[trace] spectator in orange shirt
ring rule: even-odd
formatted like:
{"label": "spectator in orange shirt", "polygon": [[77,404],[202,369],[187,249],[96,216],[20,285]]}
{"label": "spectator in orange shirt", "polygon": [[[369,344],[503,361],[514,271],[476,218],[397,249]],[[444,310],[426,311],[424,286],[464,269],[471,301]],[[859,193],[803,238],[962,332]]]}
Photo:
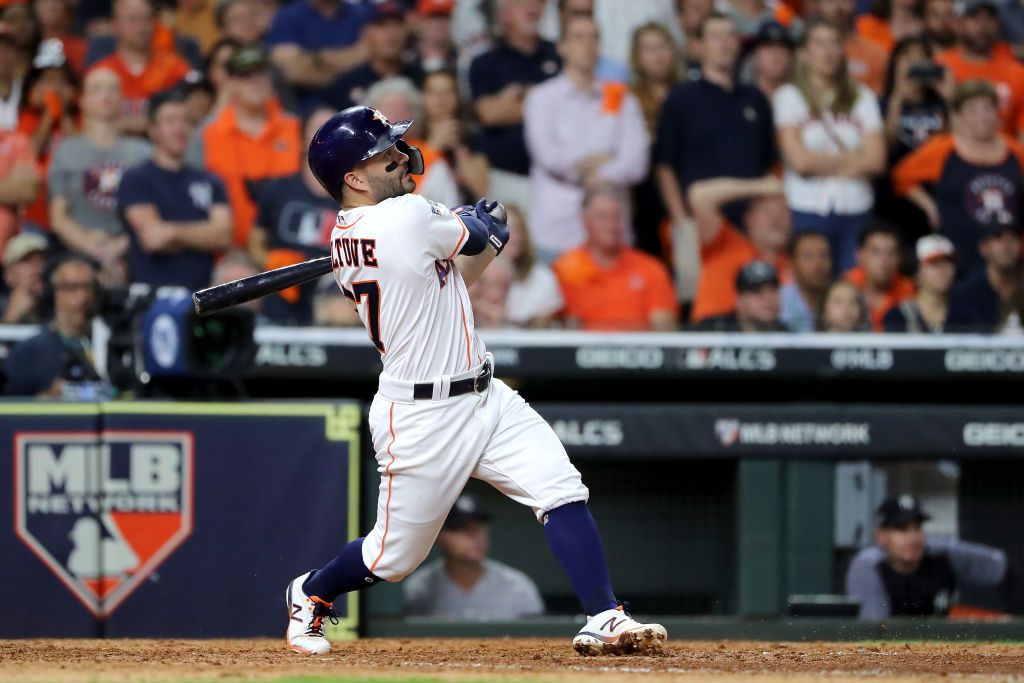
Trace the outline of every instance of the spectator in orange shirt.
{"label": "spectator in orange shirt", "polygon": [[146,132],[148,123],[146,117],[148,102],[151,96],[175,85],[187,75],[189,68],[186,62],[172,52],[153,49],[153,37],[156,25],[154,7],[150,0],[115,0],[113,7],[115,42],[116,48],[114,54],[94,64],[91,68],[108,67],[120,77],[123,97],[120,127],[126,133],[142,135]]}
{"label": "spectator in orange shirt", "polygon": [[42,40],[51,39],[56,39],[60,41],[63,47],[63,51],[72,69],[79,78],[83,75],[85,63],[86,41],[73,33],[74,15],[74,3],[69,0],[34,0],[33,7],[39,27]]}
{"label": "spectator in orange shirt", "polygon": [[564,314],[569,325],[589,330],[621,331],[670,330],[677,326],[678,307],[669,273],[660,261],[626,244],[626,227],[624,221],[624,197],[613,187],[597,186],[587,189],[582,204],[586,240],[583,246],[566,252],[554,263],[553,268],[561,284],[566,304]]}
{"label": "spectator in orange shirt", "polygon": [[887,52],[891,52],[896,42],[906,38],[919,35],[923,29],[921,0],[878,0],[873,6],[871,12],[862,15],[856,19],[856,31],[863,37],[876,43]]}
{"label": "spectator in orange shirt", "polygon": [[854,30],[854,18],[858,0],[818,0],[819,17],[837,26],[842,33],[844,50],[850,75],[879,95],[882,90],[884,76],[888,58],[886,50]]}
{"label": "spectator in orange shirt", "polygon": [[788,331],[779,320],[780,310],[779,279],[775,268],[765,261],[754,260],[746,264],[736,275],[733,283],[737,292],[735,308],[733,312],[706,318],[692,328],[697,331],[714,332],[784,332]]}
{"label": "spectator in orange shirt", "polygon": [[882,331],[883,327],[882,321],[886,313],[901,302],[914,296],[915,287],[911,279],[899,274],[899,235],[896,228],[883,222],[874,222],[861,233],[857,255],[858,265],[845,273],[845,279],[859,289],[864,297],[872,327],[876,331]]}
{"label": "spectator in orange shirt", "polygon": [[957,16],[955,0],[924,0],[923,19],[924,32],[923,36],[938,49],[947,50],[955,47],[957,36]]}
{"label": "spectator in orange shirt", "polygon": [[997,92],[987,81],[975,80],[957,86],[952,103],[955,124],[953,134],[936,136],[901,161],[892,172],[895,191],[913,201],[927,216],[932,229],[948,237],[954,243],[961,274],[969,273],[982,264],[977,242],[991,226],[1010,223],[1019,225],[1024,217],[1021,207],[1024,196],[1024,147],[1007,135],[998,133]]}
{"label": "spectator in orange shirt", "polygon": [[0,130],[0,254],[8,240],[20,229],[21,207],[34,200],[37,195],[41,180],[40,172],[31,143],[25,136],[18,132]]}
{"label": "spectator in orange shirt", "polygon": [[1003,131],[1017,137],[1024,132],[1024,66],[1017,62],[1008,46],[998,40],[1001,27],[997,8],[993,0],[965,0],[960,21],[960,38],[958,47],[938,54],[935,60],[951,70],[958,84],[975,79],[990,80],[998,94],[998,102]]}
{"label": "spectator in orange shirt", "polygon": [[301,126],[296,118],[283,112],[274,96],[269,70],[269,59],[260,47],[250,46],[237,49],[227,62],[229,77],[229,104],[192,139],[187,160],[192,166],[204,168],[218,176],[225,184],[232,210],[234,244],[243,249],[248,246],[249,234],[256,216],[256,206],[252,193],[253,182],[295,174],[300,166]]}
{"label": "spectator in orange shirt", "polygon": [[[763,260],[773,265],[778,273],[788,271],[787,243],[792,232],[791,216],[784,199],[782,181],[773,175],[755,179],[717,178],[694,183],[687,193],[701,243],[701,269],[691,315],[693,321],[729,313],[736,308],[736,292],[733,286],[737,275],[745,264],[754,260]],[[743,231],[731,226],[723,213],[723,207],[735,202],[748,202],[743,213]]]}

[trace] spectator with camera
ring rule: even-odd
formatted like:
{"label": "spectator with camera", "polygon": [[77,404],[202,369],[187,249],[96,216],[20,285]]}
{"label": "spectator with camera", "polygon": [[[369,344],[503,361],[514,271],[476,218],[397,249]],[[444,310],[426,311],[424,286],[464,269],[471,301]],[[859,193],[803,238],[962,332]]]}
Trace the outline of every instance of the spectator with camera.
{"label": "spectator with camera", "polygon": [[6,395],[97,400],[104,397],[109,391],[94,364],[91,339],[92,320],[97,306],[98,283],[94,266],[87,258],[73,253],[65,256],[50,269],[47,279],[52,299],[53,318],[49,325],[37,335],[29,338],[12,348],[5,365]]}
{"label": "spectator with camera", "polygon": [[883,327],[886,332],[928,333],[941,333],[946,329],[949,310],[949,296],[955,274],[955,250],[953,244],[945,237],[933,234],[922,237],[916,243],[917,270],[915,279],[916,295],[899,303],[888,311],[883,318]]}
{"label": "spectator with camera", "polygon": [[48,245],[45,238],[40,235],[32,233],[21,233],[8,241],[3,252],[3,277],[6,290],[0,296],[0,324],[36,324],[42,322],[41,298],[44,288],[44,280],[43,276]]}
{"label": "spectator with camera", "polygon": [[125,262],[129,241],[116,212],[117,191],[125,170],[148,159],[152,152],[149,144],[135,137],[121,134],[118,127],[122,101],[119,77],[109,68],[95,68],[85,76],[81,101],[82,121],[80,134],[63,138],[55,149],[48,170],[49,206],[53,232],[68,249],[87,255],[99,264],[101,281],[108,285],[126,282]]}
{"label": "spectator with camera", "polygon": [[892,53],[882,100],[890,164],[894,165],[909,153],[928,141],[931,137],[948,129],[948,103],[952,98],[954,87],[952,72],[934,62],[931,44],[923,37],[911,37],[897,43]]}
{"label": "spectator with camera", "polygon": [[615,331],[672,330],[677,326],[678,308],[673,287],[667,270],[661,262],[646,254],[628,246],[626,238],[625,211],[626,197],[614,186],[597,185],[586,190],[582,202],[583,221],[586,237],[584,245],[563,254],[552,266],[559,280],[565,301],[564,315],[568,326],[591,330]]}
{"label": "spectator with camera", "polygon": [[825,291],[817,315],[816,330],[820,332],[845,334],[867,332],[871,331],[871,325],[866,304],[859,288],[847,280],[834,280]]}
{"label": "spectator with camera", "polygon": [[[736,305],[736,292],[732,285],[743,266],[750,261],[759,260],[772,264],[777,273],[788,274],[789,266],[786,246],[792,232],[790,214],[784,199],[782,182],[773,175],[757,179],[718,178],[699,181],[690,186],[688,197],[701,245],[701,268],[691,315],[694,322],[732,312]],[[724,215],[724,207],[736,203],[742,203],[742,222],[735,228]]]}
{"label": "spectator with camera", "polygon": [[647,171],[649,141],[639,104],[624,84],[598,81],[595,73],[600,37],[596,23],[588,14],[566,16],[558,48],[564,64],[562,73],[535,87],[526,98],[524,109],[525,140],[533,162],[530,169],[531,205],[530,217],[531,239],[541,259],[550,263],[559,255],[580,245],[584,238],[580,214],[580,203],[585,187],[596,184],[613,184],[624,190],[643,179]]}
{"label": "spectator with camera", "polygon": [[892,171],[894,189],[898,195],[904,195],[924,212],[932,229],[949,238],[954,245],[962,275],[969,273],[981,265],[978,243],[980,236],[991,227],[1009,223],[1016,224],[1022,219],[1020,203],[1024,187],[1024,147],[999,131],[998,96],[995,88],[987,81],[975,80],[957,85],[952,103],[955,125],[951,134],[937,135],[903,159]]}
{"label": "spectator with camera", "polygon": [[691,329],[706,332],[742,332],[749,333],[782,332],[788,331],[780,320],[779,278],[775,267],[766,261],[754,260],[745,264],[734,276],[735,304],[734,310],[723,314],[707,317],[694,324]]}
{"label": "spectator with camera", "polygon": [[830,238],[835,266],[841,271],[854,265],[858,235],[870,219],[875,201],[871,179],[885,170],[885,146],[881,116],[876,98],[868,88],[857,83],[848,73],[838,30],[828,23],[812,20],[804,37],[793,83],[780,87],[774,97],[774,115],[785,171],[786,201],[793,213],[793,226],[797,232],[810,229],[825,233]]}
{"label": "spectator with camera", "polygon": [[435,151],[444,159],[454,175],[459,197],[457,204],[472,204],[480,197],[489,196],[490,167],[486,156],[469,144],[470,134],[459,92],[458,80],[455,72],[443,69],[430,72],[424,77],[422,93],[423,116],[422,121],[422,132],[426,147]]}
{"label": "spectator with camera", "polygon": [[966,541],[929,539],[922,526],[930,517],[923,510],[919,501],[911,495],[903,494],[886,499],[878,509],[879,524],[875,534],[875,545],[862,549],[853,559],[846,573],[846,593],[860,602],[859,617],[864,620],[880,620],[895,616],[945,616],[956,603],[958,589],[964,585],[1001,587],[1007,595],[1014,590],[1014,580],[1005,551]]}
{"label": "spectator with camera", "polygon": [[821,308],[827,290],[832,281],[832,260],[830,243],[824,234],[812,231],[805,231],[795,235],[790,239],[788,250],[792,279],[780,287],[780,321],[792,332],[811,332],[815,330],[818,312]]}
{"label": "spectator with camera", "polygon": [[985,227],[978,246],[985,265],[978,268],[954,287],[950,294],[947,324],[951,330],[969,332],[994,332],[1001,319],[1001,312],[1013,295],[1021,272],[1020,261],[1021,241],[1019,225],[1013,222]]}
{"label": "spectator with camera", "polygon": [[129,263],[132,282],[147,284],[154,288],[164,286],[183,287],[195,292],[209,285],[214,254],[226,250],[232,243],[231,215],[223,185],[217,177],[207,171],[191,167],[186,162],[186,152],[191,131],[184,93],[179,89],[156,94],[148,104],[149,136],[153,143],[153,159],[131,169],[124,174],[117,192],[118,214],[130,238]]}
{"label": "spectator with camera", "polygon": [[952,72],[958,85],[977,79],[989,81],[1000,95],[996,102],[1002,131],[1018,138],[1024,131],[1024,67],[1017,60],[1008,45],[999,41],[1001,25],[997,5],[993,0],[964,0],[961,6],[959,25],[959,41],[956,47],[938,54],[935,60]]}
{"label": "spectator with camera", "polygon": [[877,220],[862,231],[857,252],[857,266],[845,272],[845,279],[859,289],[865,301],[872,329],[882,331],[882,321],[888,311],[916,293],[913,281],[899,273],[899,233],[894,226]]}

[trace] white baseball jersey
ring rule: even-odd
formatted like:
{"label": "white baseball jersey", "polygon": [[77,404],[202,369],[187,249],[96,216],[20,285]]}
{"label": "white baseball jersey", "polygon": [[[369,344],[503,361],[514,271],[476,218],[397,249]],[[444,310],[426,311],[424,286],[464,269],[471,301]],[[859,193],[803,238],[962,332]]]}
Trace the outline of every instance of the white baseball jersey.
{"label": "white baseball jersey", "polygon": [[331,252],[335,279],[345,296],[355,302],[360,317],[382,357],[385,374],[397,380],[418,381],[465,372],[483,362],[486,348],[475,334],[470,300],[466,284],[453,262],[470,234],[461,219],[448,208],[414,194],[407,194],[372,205],[340,211],[331,238]]}

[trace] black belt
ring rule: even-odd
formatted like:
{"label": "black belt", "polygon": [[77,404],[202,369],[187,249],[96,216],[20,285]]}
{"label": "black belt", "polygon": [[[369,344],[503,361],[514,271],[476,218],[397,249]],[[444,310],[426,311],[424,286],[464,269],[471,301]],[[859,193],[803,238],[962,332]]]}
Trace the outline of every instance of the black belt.
{"label": "black belt", "polygon": [[[487,390],[492,376],[492,366],[488,359],[483,365],[479,373],[475,376],[451,382],[448,396],[453,397],[473,392],[480,393]],[[433,399],[434,383],[430,383],[418,383],[414,385],[414,399]]]}

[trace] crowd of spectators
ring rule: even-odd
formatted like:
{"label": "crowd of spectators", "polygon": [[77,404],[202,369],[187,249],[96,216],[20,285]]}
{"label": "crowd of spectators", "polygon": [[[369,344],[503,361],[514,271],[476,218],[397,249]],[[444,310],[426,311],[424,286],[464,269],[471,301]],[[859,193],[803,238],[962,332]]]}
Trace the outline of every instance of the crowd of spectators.
{"label": "crowd of spectators", "polygon": [[[425,169],[416,191],[450,206],[492,197],[508,205],[513,241],[472,290],[477,326],[598,330],[666,330],[874,332],[1019,331],[1024,288],[1020,264],[1024,190],[1024,11],[997,0],[893,0],[872,5],[852,0],[107,0],[4,0],[0,2],[0,317],[4,323],[39,323],[53,314],[53,289],[62,283],[56,265],[90,263],[98,290],[136,283],[190,289],[323,255],[337,209],[303,162],[307,141],[330,113],[355,104],[373,107],[392,120],[416,119],[407,137],[424,152]],[[279,292],[253,305],[261,324],[352,325],[359,321],[331,286],[312,284]]]}

